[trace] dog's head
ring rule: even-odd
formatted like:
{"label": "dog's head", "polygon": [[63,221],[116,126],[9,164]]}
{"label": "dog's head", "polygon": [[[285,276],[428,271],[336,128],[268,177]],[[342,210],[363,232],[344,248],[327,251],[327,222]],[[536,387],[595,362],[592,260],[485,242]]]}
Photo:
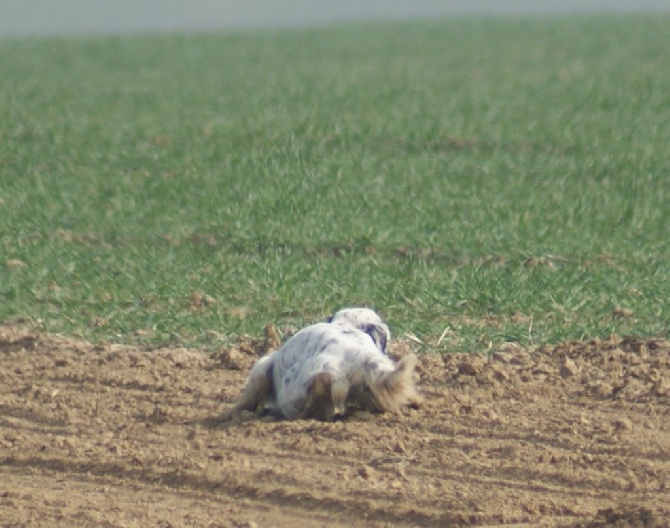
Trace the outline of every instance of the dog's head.
{"label": "dog's head", "polygon": [[367,308],[347,308],[338,311],[328,319],[328,323],[343,324],[347,324],[369,335],[375,344],[383,354],[387,354],[387,347],[390,340],[390,332],[387,326],[382,320],[374,311]]}

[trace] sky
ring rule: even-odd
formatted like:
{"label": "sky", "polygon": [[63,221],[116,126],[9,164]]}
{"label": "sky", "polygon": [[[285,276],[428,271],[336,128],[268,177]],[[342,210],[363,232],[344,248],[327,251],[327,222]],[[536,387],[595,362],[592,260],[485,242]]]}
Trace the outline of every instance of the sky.
{"label": "sky", "polygon": [[165,31],[186,31],[305,26],[356,20],[377,20],[475,14],[548,14],[581,13],[670,12],[670,0],[417,0],[0,0],[0,36],[96,34]]}

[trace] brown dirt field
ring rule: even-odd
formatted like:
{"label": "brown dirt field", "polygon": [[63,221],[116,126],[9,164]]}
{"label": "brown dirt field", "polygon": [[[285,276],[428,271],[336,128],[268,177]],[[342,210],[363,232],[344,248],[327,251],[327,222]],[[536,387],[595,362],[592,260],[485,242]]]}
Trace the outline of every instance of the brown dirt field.
{"label": "brown dirt field", "polygon": [[[0,526],[4,526],[207,527],[324,526],[668,526],[670,517],[670,342],[663,340],[609,339],[524,350],[510,346],[489,355],[422,356],[419,386],[427,399],[424,408],[394,415],[357,414],[342,423],[278,422],[247,415],[234,422],[220,424],[217,419],[241,390],[247,370],[263,346],[252,341],[214,353],[183,349],[146,350],[120,345],[98,345],[41,333],[20,322],[0,325]],[[408,352],[412,343],[397,343],[392,350],[397,356]]]}

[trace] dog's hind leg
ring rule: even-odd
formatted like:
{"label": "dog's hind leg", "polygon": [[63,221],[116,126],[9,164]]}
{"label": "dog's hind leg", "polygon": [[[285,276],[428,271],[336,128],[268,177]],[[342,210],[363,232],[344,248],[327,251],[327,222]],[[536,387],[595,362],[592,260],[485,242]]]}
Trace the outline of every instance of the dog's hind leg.
{"label": "dog's hind leg", "polygon": [[244,411],[255,411],[262,404],[269,400],[274,400],[273,363],[271,357],[266,356],[255,363],[251,370],[244,388],[242,392],[233,405],[233,407],[224,414],[223,419],[227,419],[234,415]]}

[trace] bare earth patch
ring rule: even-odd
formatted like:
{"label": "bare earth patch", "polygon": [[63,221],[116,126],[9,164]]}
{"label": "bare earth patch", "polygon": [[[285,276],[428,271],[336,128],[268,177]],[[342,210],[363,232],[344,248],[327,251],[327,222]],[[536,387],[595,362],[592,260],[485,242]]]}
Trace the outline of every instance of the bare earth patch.
{"label": "bare earth patch", "polygon": [[[667,526],[670,515],[670,342],[662,340],[619,340],[576,342],[528,350],[511,347],[488,355],[421,356],[420,386],[426,398],[425,407],[398,415],[357,415],[340,423],[266,421],[251,416],[223,425],[216,420],[240,391],[248,369],[263,345],[252,343],[214,353],[183,349],[146,350],[118,345],[99,345],[40,333],[23,324],[0,324],[0,523],[4,526],[207,526],[211,527],[294,526],[497,526],[509,524],[535,526]],[[412,343],[398,343],[393,350],[398,356],[408,351]]]}

